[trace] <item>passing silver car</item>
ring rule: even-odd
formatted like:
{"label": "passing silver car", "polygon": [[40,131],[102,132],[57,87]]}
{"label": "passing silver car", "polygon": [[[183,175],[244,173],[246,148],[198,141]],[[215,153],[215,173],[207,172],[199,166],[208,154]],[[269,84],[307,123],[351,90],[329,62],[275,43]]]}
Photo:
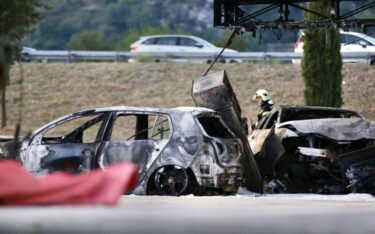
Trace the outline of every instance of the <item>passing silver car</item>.
{"label": "passing silver car", "polygon": [[[372,37],[365,34],[360,33],[356,32],[350,32],[340,31],[341,48],[340,51],[342,53],[353,53],[357,52],[375,53],[375,38]],[[368,63],[374,66],[375,62],[375,58],[363,59],[357,59],[353,58],[347,59],[343,59],[343,63]],[[300,36],[295,45],[294,53],[303,53],[304,39],[302,32]],[[302,60],[296,59],[291,61],[294,64],[300,64]]]}
{"label": "passing silver car", "polygon": [[[138,56],[153,56],[155,61],[159,61],[164,58],[174,61],[189,61],[207,62],[209,63],[213,61],[215,57],[224,48],[218,47],[203,39],[195,36],[185,35],[154,35],[150,36],[143,36],[138,40],[132,44],[131,43],[130,49],[133,55]],[[243,60],[225,58],[226,54],[227,56],[238,52],[231,49],[225,49],[219,62],[235,63],[239,63]],[[128,60],[131,62],[136,60]],[[178,58],[181,56],[185,58]]]}

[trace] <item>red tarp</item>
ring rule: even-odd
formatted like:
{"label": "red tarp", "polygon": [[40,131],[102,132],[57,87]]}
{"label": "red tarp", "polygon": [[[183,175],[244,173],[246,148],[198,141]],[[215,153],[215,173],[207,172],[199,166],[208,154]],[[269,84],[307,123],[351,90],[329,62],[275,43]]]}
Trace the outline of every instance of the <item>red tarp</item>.
{"label": "red tarp", "polygon": [[39,178],[35,178],[17,163],[13,161],[0,161],[0,204],[7,205],[11,204],[15,205],[56,204],[107,204],[111,205],[116,204],[121,195],[133,188],[137,183],[137,165],[124,163],[111,166],[104,170],[95,170],[88,173],[76,175],[61,173],[55,173]]}

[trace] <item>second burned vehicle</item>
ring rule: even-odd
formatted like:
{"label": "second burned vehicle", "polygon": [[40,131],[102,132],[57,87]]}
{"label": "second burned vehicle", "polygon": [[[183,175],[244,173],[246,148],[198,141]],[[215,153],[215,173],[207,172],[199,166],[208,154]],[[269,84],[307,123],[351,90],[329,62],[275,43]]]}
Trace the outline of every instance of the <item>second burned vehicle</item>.
{"label": "second burned vehicle", "polygon": [[186,107],[173,109],[129,107],[113,107],[88,110],[70,114],[54,121],[42,127],[23,140],[20,154],[20,158],[25,168],[34,173],[48,173],[54,171],[67,171],[75,173],[82,172],[97,168],[104,168],[112,164],[120,162],[133,162],[139,166],[139,184],[133,193],[140,194],[179,195],[191,192],[201,194],[214,191],[228,193],[235,192],[242,181],[242,167],[240,162],[243,152],[241,141],[234,136],[221,120],[217,113],[209,109],[203,108]]}
{"label": "second burned vehicle", "polygon": [[[375,194],[375,121],[367,120],[357,112],[338,108],[334,108],[299,106],[283,106],[274,109],[267,117],[262,119],[257,127],[252,132],[250,136],[244,138],[246,125],[241,117],[241,109],[225,71],[219,71],[194,80],[192,92],[193,99],[197,106],[204,106],[218,111],[229,128],[242,140],[245,154],[249,160],[243,162],[245,176],[250,171],[251,175],[244,178],[248,185],[248,178],[255,180],[255,186],[248,188],[253,191],[259,187],[260,181],[262,193],[306,193],[339,194],[354,192],[363,192]],[[258,169],[263,180],[257,179]],[[253,167],[252,158],[256,161],[256,168]]]}
{"label": "second burned vehicle", "polygon": [[268,117],[262,120],[249,137],[250,145],[265,178],[266,183],[265,192],[276,192],[338,194],[353,192],[375,193],[375,121],[367,120],[356,112],[343,109],[335,108],[300,106],[282,106],[273,110]]}

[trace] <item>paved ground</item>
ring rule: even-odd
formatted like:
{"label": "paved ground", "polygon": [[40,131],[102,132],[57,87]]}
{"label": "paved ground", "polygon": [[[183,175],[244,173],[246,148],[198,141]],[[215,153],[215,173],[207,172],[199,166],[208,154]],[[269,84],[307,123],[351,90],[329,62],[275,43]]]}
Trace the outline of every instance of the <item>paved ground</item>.
{"label": "paved ground", "polygon": [[242,195],[223,197],[195,197],[191,196],[179,197],[162,197],[152,196],[148,197],[128,196],[122,197],[118,206],[111,207],[101,206],[73,206],[25,207],[0,207],[0,233],[7,233],[110,233],[238,233],[284,233],[295,234],[322,233],[375,233],[375,199],[369,195],[360,194],[358,195],[336,196],[302,195],[280,195],[266,196]]}

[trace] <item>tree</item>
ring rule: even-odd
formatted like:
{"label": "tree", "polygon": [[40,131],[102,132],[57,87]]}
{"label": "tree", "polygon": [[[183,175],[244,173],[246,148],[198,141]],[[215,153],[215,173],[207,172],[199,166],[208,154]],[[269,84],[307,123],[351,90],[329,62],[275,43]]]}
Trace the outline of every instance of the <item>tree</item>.
{"label": "tree", "polygon": [[[234,37],[231,44],[230,44],[228,48],[233,49],[240,51],[249,51],[250,49],[250,42],[248,39],[248,37],[242,36],[238,36],[238,35]],[[217,46],[223,47],[224,46],[231,35],[232,34],[232,30],[225,30],[221,36],[218,40],[214,41],[214,44]]]}
{"label": "tree", "polygon": [[1,103],[2,109],[2,121],[1,126],[6,127],[6,88],[9,78],[9,66],[17,57],[19,50],[19,42],[24,36],[32,32],[32,25],[41,18],[40,11],[49,7],[40,0],[2,0],[0,7],[0,57],[0,89],[2,93]]}
{"label": "tree", "polygon": [[[304,78],[305,86],[304,94],[305,98],[305,104],[310,105],[325,106],[340,107],[342,104],[342,90],[341,86],[342,80],[342,60],[340,52],[340,35],[338,31],[334,29],[310,29],[304,31],[304,56],[302,60],[302,73]],[[329,1],[326,0],[322,1],[309,3],[309,9],[316,12],[326,15],[330,13]],[[305,15],[305,20],[308,21],[321,20],[320,16],[315,15],[307,12]]]}
{"label": "tree", "polygon": [[171,30],[168,23],[165,23],[162,27],[158,26],[159,27],[155,27],[148,25],[143,26],[143,28],[139,30],[134,29],[130,29],[127,34],[121,42],[117,44],[116,49],[121,50],[128,50],[130,49],[130,45],[136,41],[142,36],[152,35],[169,34],[186,34],[186,31],[180,29],[172,31]]}
{"label": "tree", "polygon": [[105,39],[100,32],[96,31],[83,31],[81,32],[73,35],[70,39],[68,43],[68,48],[71,50],[90,50],[94,51],[107,50],[113,49],[112,48],[113,43],[108,39]]}

